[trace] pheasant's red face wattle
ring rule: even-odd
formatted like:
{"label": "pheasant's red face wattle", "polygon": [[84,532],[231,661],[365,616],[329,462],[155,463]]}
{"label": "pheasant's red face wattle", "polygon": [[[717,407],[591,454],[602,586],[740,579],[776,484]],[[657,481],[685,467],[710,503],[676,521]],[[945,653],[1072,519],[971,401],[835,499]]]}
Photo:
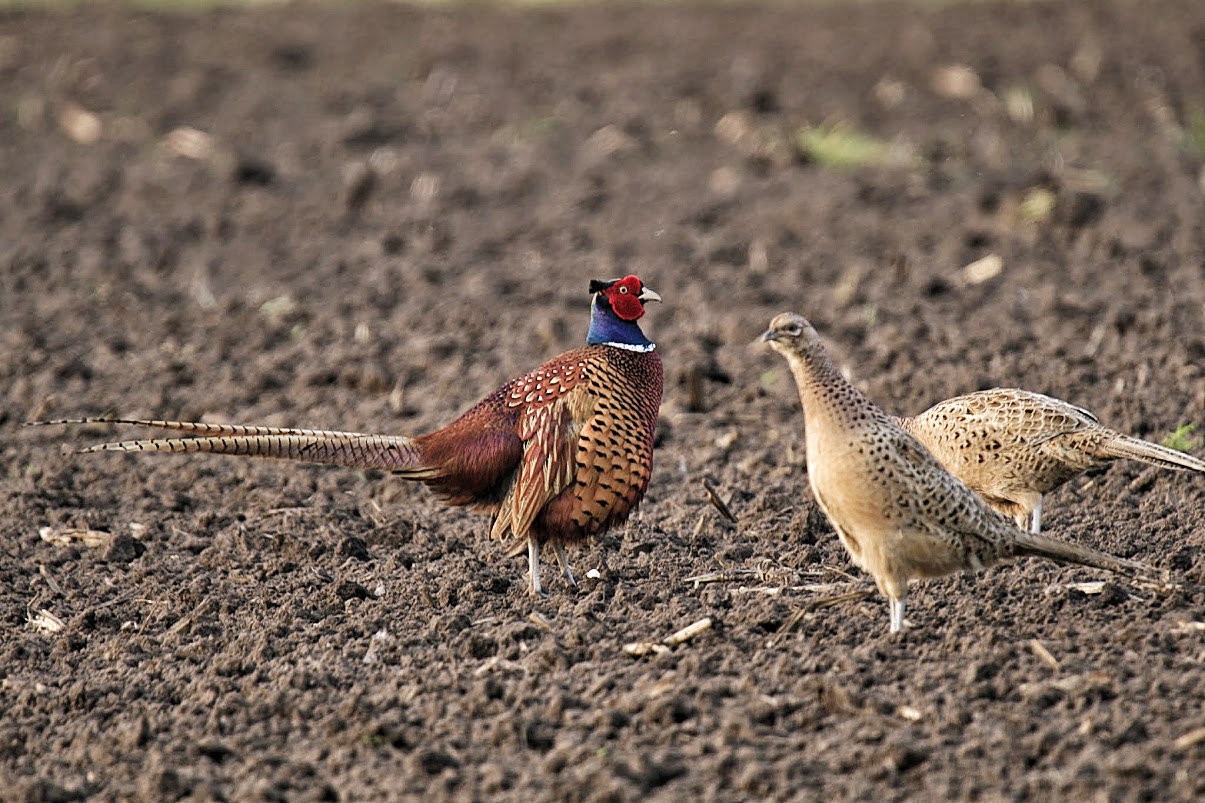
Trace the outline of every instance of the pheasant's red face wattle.
{"label": "pheasant's red face wattle", "polygon": [[645,309],[643,302],[640,298],[644,288],[640,279],[634,275],[629,275],[615,282],[603,291],[616,315],[623,320],[634,321],[643,316]]}

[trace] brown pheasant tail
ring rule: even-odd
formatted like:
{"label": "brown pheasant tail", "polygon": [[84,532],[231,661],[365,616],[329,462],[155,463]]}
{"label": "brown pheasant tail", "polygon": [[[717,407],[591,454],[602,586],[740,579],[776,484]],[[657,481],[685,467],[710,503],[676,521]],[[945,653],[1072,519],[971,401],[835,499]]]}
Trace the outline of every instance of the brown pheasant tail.
{"label": "brown pheasant tail", "polygon": [[1145,563],[1117,557],[1082,545],[1060,541],[1040,535],[1018,531],[1011,534],[1012,544],[1016,555],[1035,555],[1066,563],[1082,565],[1128,575],[1153,575],[1157,570]]}
{"label": "brown pheasant tail", "polygon": [[80,453],[116,451],[131,452],[201,453],[246,456],[299,461],[356,468],[392,471],[414,479],[423,479],[433,475],[433,470],[423,464],[421,453],[412,438],[323,430],[142,419],[84,418],[30,423],[35,425],[104,423],[141,426],[189,433],[183,437],[130,440],[97,444],[79,449]]}
{"label": "brown pheasant tail", "polygon": [[1098,451],[1102,457],[1135,460],[1160,467],[1178,470],[1190,470],[1205,473],[1205,461],[1188,454],[1158,444],[1121,434],[1115,435],[1101,443]]}

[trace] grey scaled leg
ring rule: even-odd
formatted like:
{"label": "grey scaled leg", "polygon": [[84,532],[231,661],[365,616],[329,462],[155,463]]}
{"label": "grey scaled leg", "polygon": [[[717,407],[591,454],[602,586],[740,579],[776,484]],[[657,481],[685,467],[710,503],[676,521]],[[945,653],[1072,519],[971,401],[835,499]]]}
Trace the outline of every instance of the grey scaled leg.
{"label": "grey scaled leg", "polygon": [[562,569],[567,582],[570,587],[577,588],[577,583],[573,575],[562,544],[554,540],[553,545],[554,553]]}
{"label": "grey scaled leg", "polygon": [[1042,507],[1042,497],[1039,497],[1035,506],[1029,516],[1029,521],[1028,532],[1035,534],[1040,533],[1041,529]]}
{"label": "grey scaled leg", "polygon": [[896,633],[901,632],[904,624],[904,619],[905,603],[906,597],[901,597],[900,599],[889,599],[890,611],[890,633]]}
{"label": "grey scaled leg", "polygon": [[540,548],[535,536],[528,536],[528,547],[529,567],[532,593],[536,596],[543,596],[543,592],[540,580],[539,555]]}

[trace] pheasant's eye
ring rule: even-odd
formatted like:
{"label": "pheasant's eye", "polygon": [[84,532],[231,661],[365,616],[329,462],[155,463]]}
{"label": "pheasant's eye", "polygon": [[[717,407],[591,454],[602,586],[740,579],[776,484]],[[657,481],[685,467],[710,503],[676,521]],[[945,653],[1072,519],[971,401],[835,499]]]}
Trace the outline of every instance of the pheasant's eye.
{"label": "pheasant's eye", "polygon": [[619,288],[619,292],[622,294],[627,294],[629,291],[627,287],[621,285]]}

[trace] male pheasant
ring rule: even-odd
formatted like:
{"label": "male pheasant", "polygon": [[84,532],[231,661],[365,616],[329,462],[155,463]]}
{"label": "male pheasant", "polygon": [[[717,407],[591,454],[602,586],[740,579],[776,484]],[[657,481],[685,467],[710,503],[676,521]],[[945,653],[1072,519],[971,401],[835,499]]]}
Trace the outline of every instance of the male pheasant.
{"label": "male pheasant", "polygon": [[1091,412],[1052,397],[1017,389],[997,388],[963,395],[936,404],[918,416],[899,418],[900,425],[918,439],[949,470],[996,509],[1014,518],[1019,526],[1036,534],[1041,528],[1042,497],[1084,471],[1105,468],[1115,460],[1126,458],[1165,468],[1205,472],[1205,461],[1194,456],[1107,429]]}
{"label": "male pheasant", "polygon": [[189,433],[183,437],[103,443],[84,448],[80,452],[143,451],[245,455],[390,471],[403,478],[423,482],[448,504],[487,511],[492,515],[491,538],[511,538],[515,541],[507,556],[528,552],[532,592],[542,594],[539,569],[540,546],[550,543],[570,585],[576,585],[562,549],[624,522],[645,495],[651,474],[655,428],[663,389],[662,360],[638,325],[648,302],[662,299],[633,274],[620,279],[591,282],[592,310],[586,346],[567,352],[505,384],[442,429],[414,437],[289,428],[138,419],[90,418],[33,423],[54,424],[105,422],[146,426]]}
{"label": "male pheasant", "polygon": [[1010,558],[1033,555],[1115,571],[1147,571],[1143,564],[1114,557],[1096,550],[1021,531],[951,474],[912,435],[844,379],[829,358],[814,328],[800,315],[784,313],[774,318],[762,338],[786,358],[798,387],[805,418],[805,446],[809,483],[816,499],[854,563],[871,575],[890,604],[890,631],[902,630],[908,583],[911,579],[943,576],[964,570],[980,570]]}

